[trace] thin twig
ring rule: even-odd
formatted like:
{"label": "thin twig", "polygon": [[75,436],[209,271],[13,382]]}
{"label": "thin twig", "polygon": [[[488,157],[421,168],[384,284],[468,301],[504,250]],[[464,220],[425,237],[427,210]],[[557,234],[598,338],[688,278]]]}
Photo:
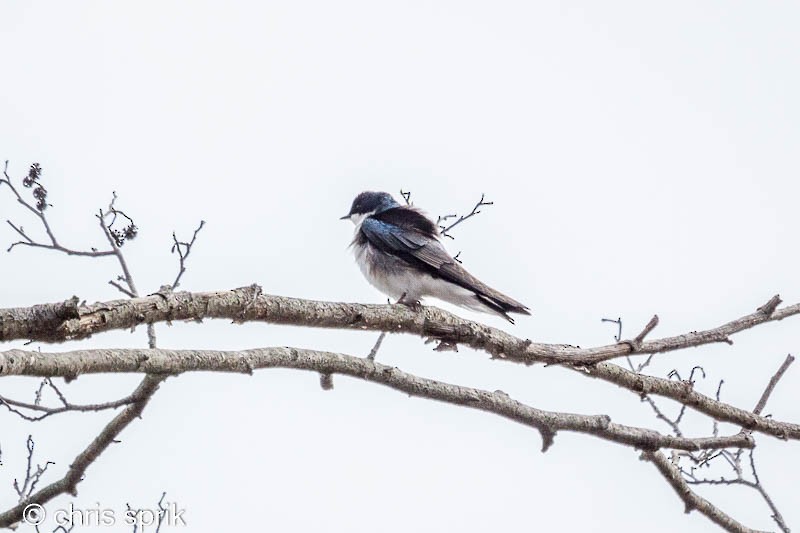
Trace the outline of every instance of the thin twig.
{"label": "thin twig", "polygon": [[375,344],[370,351],[367,357],[367,359],[371,360],[375,360],[377,354],[386,335],[386,331],[381,332]]}
{"label": "thin twig", "polygon": [[659,319],[658,315],[654,315],[639,335],[635,338],[636,343],[641,343],[644,339],[659,323]]}
{"label": "thin twig", "polygon": [[58,251],[72,256],[99,257],[112,255],[113,251],[109,250],[105,251],[83,251],[71,249],[63,246],[57,240],[44,211],[36,208],[27,201],[24,198],[13,184],[12,180],[8,174],[8,160],[6,160],[4,170],[4,178],[0,179],[0,185],[6,184],[15,196],[18,202],[37,217],[42,225],[47,235],[50,242],[49,244],[41,243],[37,242],[25,233],[22,227],[16,225],[9,220],[5,221],[26,240],[13,243],[9,246],[8,251],[19,245],[52,250]]}
{"label": "thin twig", "polygon": [[774,295],[770,300],[760,307],[759,306],[758,311],[770,317],[775,310],[782,301],[779,295]]}
{"label": "thin twig", "polygon": [[[685,482],[689,485],[727,486],[736,485],[742,486],[757,491],[772,512],[771,517],[783,533],[791,532],[782,515],[764,487],[758,475],[754,457],[754,449],[749,451],[749,457],[753,481],[744,478],[739,462],[742,450],[739,450],[734,460],[729,459],[729,452],[721,450],[719,454],[715,454],[712,459],[720,456],[725,458],[734,469],[736,476],[735,478],[725,478],[727,477],[712,478],[698,477],[691,471],[687,471],[677,466],[680,472],[685,478]],[[691,453],[686,455],[691,457]]]}
{"label": "thin twig", "polygon": [[643,451],[641,458],[654,464],[663,477],[667,480],[685,505],[686,513],[696,510],[727,531],[739,533],[749,533],[756,531],[745,526],[724,512],[707,500],[696,494],[689,486],[678,468],[667,459],[661,451]]}
{"label": "thin twig", "polygon": [[460,217],[454,222],[446,227],[440,224],[445,221],[456,216],[456,215],[450,215],[440,216],[437,224],[440,228],[440,235],[444,237],[453,238],[448,232],[458,225],[481,212],[479,208],[486,206],[493,205],[493,202],[488,202],[484,201],[486,195],[482,194],[480,200],[475,205],[469,214]]}
{"label": "thin twig", "polygon": [[641,363],[637,366],[636,371],[637,373],[641,373],[645,368],[649,366],[655,355],[655,353],[651,353],[645,360],[645,361]]}
{"label": "thin twig", "polygon": [[620,316],[616,320],[612,319],[604,318],[601,319],[601,322],[607,322],[614,323],[618,325],[618,332],[616,336],[614,336],[615,341],[620,342],[621,338],[622,328],[622,321]]}
{"label": "thin twig", "polygon": [[754,459],[754,450],[750,449],[749,454],[751,469],[755,482],[754,487],[760,494],[772,512],[771,516],[783,533],[790,533],[790,530],[785,521],[782,515],[775,504],[772,499],[766,491],[758,475]]}
{"label": "thin twig", "polygon": [[116,281],[112,280],[109,280],[109,284],[116,288],[121,292],[127,296],[131,298],[135,298],[137,296],[136,295]]}
{"label": "thin twig", "polygon": [[32,502],[42,505],[54,498],[65,493],[76,495],[76,487],[83,477],[87,469],[112,443],[116,442],[119,435],[131,422],[139,417],[150,399],[167,375],[156,376],[146,375],[131,396],[138,398],[135,402],[127,406],[123,411],[116,415],[92,441],[72,462],[66,474],[59,480],[48,485],[25,498],[16,505],[4,512],[0,513],[0,528],[8,527],[20,521],[23,509]]}
{"label": "thin twig", "polygon": [[[49,407],[23,402],[0,396],[0,405],[4,406],[11,412],[28,421],[40,421],[52,415],[60,414],[66,412],[95,412],[110,409],[114,409],[131,403],[136,400],[130,396],[117,400],[109,402],[94,404],[72,404],[64,400],[65,404],[60,407]],[[43,413],[38,416],[30,416],[18,410],[17,408]]]}
{"label": "thin twig", "polygon": [[[102,230],[112,248],[112,252],[116,257],[123,273],[122,279],[125,281],[128,291],[138,297],[139,293],[129,269],[126,261],[116,240],[111,233],[110,229],[106,225],[105,220],[108,215],[101,209],[98,214],[97,217]],[[113,198],[117,198],[115,194]]]}
{"label": "thin twig", "polygon": [[182,277],[186,270],[186,262],[191,252],[192,248],[195,243],[198,234],[205,225],[205,221],[201,220],[198,227],[194,232],[191,241],[187,242],[179,241],[174,230],[172,235],[173,239],[172,253],[177,253],[179,256],[179,270],[177,275],[171,286],[173,290],[177,288]]}
{"label": "thin twig", "polygon": [[20,485],[16,477],[13,482],[13,486],[19,497],[19,502],[21,502],[30,496],[50,465],[56,464],[51,461],[47,461],[44,466],[37,464],[35,470],[33,468],[33,458],[35,445],[32,436],[28,435],[26,446],[28,452],[27,459],[25,477]]}
{"label": "thin twig", "polygon": [[[108,213],[104,213],[102,208],[97,216],[102,230],[110,245],[123,273],[120,279],[126,283],[127,287],[127,291],[122,291],[134,298],[140,297],[126,260],[117,241],[117,240],[111,232],[111,226],[113,222],[107,226],[105,222]],[[154,326],[152,322],[148,322],[147,326],[148,346],[151,348],[157,348],[157,341]],[[114,191],[109,207],[109,213],[116,213],[116,209],[114,206],[117,196]],[[129,220],[131,219],[125,215]]]}
{"label": "thin twig", "polygon": [[679,422],[683,412],[682,410],[679,416],[679,419],[674,421],[667,417],[659,408],[653,399],[646,395],[642,397],[642,401],[644,401],[648,403],[656,415],[656,418],[664,422],[669,425],[675,435],[679,437],[684,436],[679,426]]}
{"label": "thin twig", "polygon": [[753,411],[756,414],[761,414],[770,396],[778,382],[782,377],[789,367],[796,359],[790,353],[770,380],[766,388],[763,392],[756,406]]}
{"label": "thin twig", "polygon": [[[694,464],[688,472],[676,461],[675,466],[685,479],[686,483],[690,485],[704,485],[719,486],[740,485],[756,491],[771,510],[771,516],[782,532],[787,533],[789,529],[777,506],[767,492],[758,474],[753,450],[748,451],[753,480],[748,480],[744,476],[741,460],[744,450],[740,448],[734,454],[726,450],[720,450],[714,453],[704,450],[696,457],[694,452],[682,452],[674,455],[690,459]],[[723,458],[733,470],[735,478],[722,476],[718,478],[699,477],[695,474],[695,470],[704,466],[709,467],[712,462],[719,457]],[[753,412],[756,416],[760,415],[771,393],[794,359],[790,354],[772,378],[761,396]],[[719,401],[724,380],[720,380],[715,397]],[[718,436],[718,420],[713,421],[713,437]],[[684,403],[680,416],[675,421],[675,426],[679,424],[686,406]],[[696,369],[703,371],[701,367],[695,367],[692,371],[691,380]],[[743,428],[741,434],[751,434],[749,430]],[[774,308],[764,314],[770,315],[774,312]]]}

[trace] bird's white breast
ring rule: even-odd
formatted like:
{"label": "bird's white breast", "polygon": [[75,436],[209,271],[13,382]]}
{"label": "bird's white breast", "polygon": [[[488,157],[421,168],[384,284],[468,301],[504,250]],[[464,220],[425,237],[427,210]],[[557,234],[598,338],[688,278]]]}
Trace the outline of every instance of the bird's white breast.
{"label": "bird's white breast", "polygon": [[[407,301],[417,301],[427,296],[475,310],[486,311],[486,306],[476,297],[474,292],[440,278],[419,271],[398,258],[379,251],[368,243],[362,244],[354,243],[354,253],[357,264],[367,280],[381,292],[396,300],[402,298]],[[356,231],[361,230],[358,225]]]}

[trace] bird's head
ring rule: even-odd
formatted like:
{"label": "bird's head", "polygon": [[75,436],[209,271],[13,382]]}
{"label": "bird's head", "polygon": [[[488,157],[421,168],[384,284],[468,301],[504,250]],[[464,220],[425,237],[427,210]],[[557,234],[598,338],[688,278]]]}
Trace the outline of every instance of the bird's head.
{"label": "bird's head", "polygon": [[395,207],[399,205],[390,194],[384,192],[366,191],[359,194],[353,201],[349,213],[341,218],[343,220],[350,220],[357,225],[366,217],[379,212]]}

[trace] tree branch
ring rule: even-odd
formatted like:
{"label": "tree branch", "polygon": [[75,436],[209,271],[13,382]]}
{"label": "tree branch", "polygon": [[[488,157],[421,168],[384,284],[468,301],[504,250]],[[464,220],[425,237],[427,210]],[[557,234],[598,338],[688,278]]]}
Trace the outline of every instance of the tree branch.
{"label": "tree branch", "polygon": [[[589,364],[585,362],[625,355],[631,348],[625,343],[585,349],[567,345],[535,343],[515,337],[501,330],[463,319],[435,307],[425,307],[419,312],[402,305],[373,305],[324,302],[261,294],[258,285],[227,291],[197,293],[165,291],[147,297],[78,306],[77,297],[62,303],[26,308],[0,309],[0,341],[23,339],[51,342],[85,338],[100,332],[134,327],[138,324],[180,320],[198,321],[207,318],[226,318],[235,322],[258,321],[279,324],[408,333],[466,345],[486,352],[499,359],[527,364],[538,362],[557,363],[585,375],[613,383],[639,394],[652,394],[671,398],[719,420],[739,424],[745,428],[783,438],[800,439],[800,425],[777,421],[729,405],[694,391],[689,383],[642,375],[610,363]],[[800,303],[774,310],[770,315],[759,311],[710,330],[643,342],[637,353],[676,350],[708,343],[765,322],[779,320],[800,313]]]}
{"label": "tree branch", "polygon": [[758,533],[758,531],[746,527],[725,513],[708,501],[695,493],[683,478],[678,468],[672,464],[661,451],[644,451],[641,455],[641,459],[653,463],[662,475],[669,483],[685,504],[685,513],[696,510],[727,531],[739,533]]}
{"label": "tree branch", "polygon": [[28,452],[27,457],[27,464],[24,478],[20,484],[15,478],[13,486],[18,495],[20,501],[22,501],[30,496],[38,483],[47,470],[49,466],[55,464],[49,460],[43,466],[37,463],[34,471],[33,468],[33,458],[35,445],[32,436],[29,435],[26,442],[26,447]]}
{"label": "tree branch", "polygon": [[794,362],[795,358],[790,354],[789,354],[777,371],[772,377],[753,411],[756,414],[760,415],[764,408],[770,396],[778,382],[782,377],[792,363]]}
{"label": "tree branch", "polygon": [[256,368],[287,368],[312,371],[324,374],[340,374],[384,385],[408,394],[491,412],[535,428],[550,436],[561,430],[591,434],[610,441],[645,449],[669,448],[692,451],[733,447],[750,448],[755,444],[751,437],[743,432],[724,437],[688,438],[661,434],[653,430],[616,424],[604,415],[584,415],[543,411],[518,402],[501,391],[492,392],[445,383],[416,376],[365,358],[327,352],[287,347],[270,347],[240,351],[141,349],[90,349],[58,353],[18,350],[0,352],[0,375],[35,376],[76,376],[81,374],[142,372],[161,376],[193,371],[205,371],[251,373]]}
{"label": "tree branch", "polygon": [[[74,404],[64,401],[62,407],[50,407],[18,401],[0,396],[0,405],[5,406],[8,410],[29,421],[39,421],[49,416],[71,411],[76,412],[95,412],[110,409],[114,409],[131,403],[135,400],[130,396],[118,400],[95,404]],[[18,410],[17,408],[43,413],[38,416],[30,416]]]}
{"label": "tree branch", "polygon": [[87,469],[134,419],[140,416],[144,408],[161,383],[168,376],[164,375],[155,376],[147,375],[142,381],[135,391],[130,395],[137,400],[115,416],[85,449],[74,460],[63,478],[43,488],[26,498],[10,509],[0,514],[0,528],[9,527],[21,520],[23,510],[31,503],[37,503],[41,505],[62,494],[67,493],[77,496],[77,486]]}
{"label": "tree branch", "polygon": [[59,251],[68,255],[74,256],[97,257],[112,255],[114,251],[82,251],[70,249],[63,246],[58,242],[49,224],[43,208],[38,209],[25,200],[13,184],[8,172],[8,160],[5,160],[4,177],[0,179],[0,185],[5,184],[9,187],[19,203],[36,216],[41,223],[50,241],[49,244],[40,243],[36,242],[26,234],[22,228],[15,225],[8,219],[7,223],[26,240],[13,243],[8,249],[10,252],[16,245],[21,245]]}
{"label": "tree branch", "polygon": [[[483,350],[497,358],[528,364],[539,363],[570,365],[590,365],[631,354],[631,348],[626,342],[592,348],[580,348],[563,344],[536,343],[516,337],[496,328],[464,319],[435,307],[427,306],[417,311],[401,305],[377,305],[325,302],[262,294],[260,287],[254,285],[229,291],[164,293],[128,300],[117,300],[82,306],[78,309],[66,302],[70,313],[79,312],[79,319],[66,321],[54,332],[52,320],[40,324],[29,308],[0,309],[0,342],[19,339],[50,342],[80,339],[105,331],[130,328],[145,322],[149,323],[208,318],[226,318],[237,322],[254,321],[301,326],[411,333]],[[767,322],[777,321],[800,313],[800,303],[774,310],[770,315],[757,311],[712,329],[642,342],[636,353],[643,354],[672,351],[718,342],[730,342],[731,335]],[[49,304],[56,308],[61,304]]]}
{"label": "tree branch", "polygon": [[[687,485],[708,485],[721,486],[739,485],[757,491],[770,509],[773,520],[784,533],[788,533],[789,529],[777,506],[768,493],[761,481],[756,468],[754,449],[749,449],[749,457],[753,480],[745,479],[741,459],[744,449],[739,449],[735,453],[725,450],[694,452],[679,452],[673,451],[671,464],[680,474]],[[727,477],[711,478],[698,476],[695,472],[704,467],[709,467],[711,463],[721,457],[726,461],[733,471],[735,477]],[[760,414],[777,383],[791,364],[794,358],[789,355],[770,381],[754,409],[754,414]],[[645,396],[659,417],[671,424],[676,435],[680,435],[679,424],[686,407],[685,403],[676,421],[671,421],[662,415],[653,401]],[[685,457],[693,463],[688,470],[682,467],[680,460]],[[719,400],[723,382],[721,379],[716,394],[716,399]],[[715,419],[712,435],[718,436],[718,425]],[[751,433],[743,428],[741,433]]]}
{"label": "tree branch", "polygon": [[[127,408],[116,416],[81,454],[77,456],[63,478],[21,501],[17,506],[0,515],[0,527],[6,527],[18,521],[25,506],[33,502],[41,504],[63,493],[77,494],[76,488],[88,466],[96,460],[115,438],[132,420],[141,415],[143,409],[166,376],[156,376],[146,375],[132,395],[117,402],[84,406],[76,406],[68,403],[56,388],[65,410],[94,410],[117,407],[128,403]],[[124,240],[135,238],[137,229],[131,218],[114,207],[117,197],[114,193],[106,215],[100,209],[98,217],[101,228],[111,247],[110,251],[99,252],[93,248],[91,252],[81,252],[65,248],[58,243],[44,213],[47,204],[45,200],[47,192],[38,181],[41,170],[37,163],[33,165],[23,185],[28,186],[37,185],[33,195],[40,200],[35,208],[24,200],[13,185],[8,175],[6,161],[5,179],[0,179],[0,185],[7,184],[19,202],[39,218],[52,244],[41,244],[28,237],[22,228],[8,222],[25,240],[17,244],[56,250],[71,255],[97,257],[115,255],[124,274],[117,279],[125,282],[127,288],[113,281],[109,282],[131,298],[138,297],[138,292],[124,256],[120,249]],[[29,316],[44,323],[51,323],[65,316],[72,316],[77,308],[77,297],[54,306],[38,306],[31,308]],[[35,410],[46,410],[40,419],[60,411],[59,409],[47,410],[36,404],[30,405],[3,399],[3,404],[13,412],[30,420],[37,420],[15,409],[12,405]],[[151,349],[156,348],[156,336],[153,324],[147,323],[148,344]],[[119,215],[127,219],[130,223],[123,232],[111,228]],[[113,216],[110,224],[105,223],[107,215]]]}
{"label": "tree branch", "polygon": [[[669,461],[659,450],[672,448],[674,457],[688,457],[701,466],[723,456],[738,472],[737,482],[760,491],[780,528],[786,529],[782,517],[759,482],[751,449],[755,446],[751,430],[783,438],[800,439],[800,426],[760,416],[771,393],[794,358],[790,355],[772,379],[752,413],[718,401],[694,391],[693,381],[675,381],[641,375],[604,361],[633,354],[649,354],[639,371],[658,353],[719,342],[731,343],[730,336],[745,329],[800,313],[800,304],[777,309],[782,302],[777,294],[753,313],[712,329],[644,342],[659,322],[656,315],[633,340],[621,340],[621,323],[616,345],[585,349],[566,345],[535,343],[431,307],[416,312],[403,306],[375,306],[312,301],[264,295],[258,286],[210,293],[173,293],[186,269],[185,264],[204,221],[197,227],[190,242],[180,242],[173,232],[173,251],[179,254],[179,270],[173,284],[141,299],[120,247],[138,233],[132,219],[114,207],[115,193],[106,213],[99,211],[98,219],[112,250],[83,252],[65,248],[58,243],[45,216],[47,191],[38,180],[42,169],[35,163],[23,183],[38,201],[35,208],[20,195],[7,175],[0,182],[8,185],[20,203],[39,218],[51,243],[34,241],[22,227],[6,221],[22,239],[8,249],[20,245],[56,250],[67,254],[94,257],[115,255],[124,274],[110,283],[131,299],[79,306],[77,298],[60,303],[16,309],[0,309],[0,342],[20,338],[53,342],[84,338],[103,331],[147,325],[149,350],[84,350],[49,354],[20,350],[0,351],[0,375],[77,376],[84,373],[142,372],[147,374],[132,395],[113,402],[87,405],[71,405],[51,382],[62,407],[40,406],[42,383],[33,404],[0,397],[0,403],[15,414],[34,421],[65,411],[93,411],[126,406],[74,461],[63,478],[32,494],[46,466],[38,469],[31,484],[32,442],[29,437],[28,477],[19,492],[20,504],[0,515],[0,527],[15,524],[27,503],[44,503],[62,493],[74,494],[86,470],[134,418],[138,417],[162,381],[174,373],[198,370],[251,373],[256,368],[289,368],[319,372],[323,388],[333,387],[333,373],[354,377],[418,396],[497,414],[540,431],[545,452],[559,430],[582,433],[643,450],[642,458],[653,463],[686,503],[687,512],[696,508],[716,523],[732,531],[751,531],[691,491],[680,464]],[[460,344],[481,350],[496,358],[528,365],[538,363],[561,365],[587,376],[604,380],[640,394],[676,435],[665,435],[653,430],[613,423],[608,416],[543,411],[511,399],[501,391],[492,392],[425,379],[373,362],[387,331],[416,334],[454,349]],[[206,317],[316,327],[381,331],[380,337],[367,358],[285,347],[235,351],[156,349],[154,322],[201,319]],[[713,437],[686,438],[678,426],[688,405],[715,418]],[[683,403],[677,420],[668,419],[649,396],[658,394]],[[439,217],[441,236],[452,238],[447,231],[480,212],[479,207],[492,204],[482,198],[469,213],[445,228],[444,222],[457,215]],[[734,435],[718,437],[717,420],[739,423],[744,430]],[[755,483],[741,477],[741,456],[748,448]],[[124,230],[112,227],[120,215],[130,223]],[[32,417],[19,409],[43,414]],[[409,204],[410,193],[402,195]]]}
{"label": "tree branch", "polygon": [[657,395],[670,398],[707,415],[719,421],[737,424],[744,428],[784,439],[800,440],[800,424],[777,421],[714,399],[695,391],[690,381],[677,381],[639,374],[610,363],[601,363],[590,367],[572,369],[585,375],[616,384],[637,394]]}
{"label": "tree branch", "polygon": [[457,216],[456,214],[439,216],[436,224],[440,230],[440,235],[444,237],[453,238],[448,232],[458,225],[470,218],[480,213],[480,208],[486,206],[493,205],[493,202],[489,202],[485,201],[485,194],[482,194],[480,200],[475,205],[469,214],[460,216],[455,222],[447,226],[441,225],[446,221]]}
{"label": "tree branch", "polygon": [[179,270],[171,286],[173,290],[177,288],[182,277],[186,270],[186,262],[196,241],[197,235],[201,231],[205,224],[205,220],[201,220],[198,227],[194,232],[191,241],[187,242],[179,241],[174,231],[172,235],[173,239],[172,253],[177,253],[179,257]]}

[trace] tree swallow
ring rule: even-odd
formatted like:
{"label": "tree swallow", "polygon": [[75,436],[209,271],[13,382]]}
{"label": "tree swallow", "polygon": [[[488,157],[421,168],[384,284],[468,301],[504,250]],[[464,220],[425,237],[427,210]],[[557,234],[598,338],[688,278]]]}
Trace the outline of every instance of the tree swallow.
{"label": "tree swallow", "polygon": [[527,306],[491,288],[470,274],[440,244],[438,227],[416,208],[398,204],[389,193],[367,191],[360,194],[354,199],[349,213],[341,218],[355,223],[355,235],[352,244],[357,262],[366,279],[380,291],[406,305],[417,306],[421,297],[430,296],[469,309],[498,315],[514,323],[508,313],[530,314]]}

